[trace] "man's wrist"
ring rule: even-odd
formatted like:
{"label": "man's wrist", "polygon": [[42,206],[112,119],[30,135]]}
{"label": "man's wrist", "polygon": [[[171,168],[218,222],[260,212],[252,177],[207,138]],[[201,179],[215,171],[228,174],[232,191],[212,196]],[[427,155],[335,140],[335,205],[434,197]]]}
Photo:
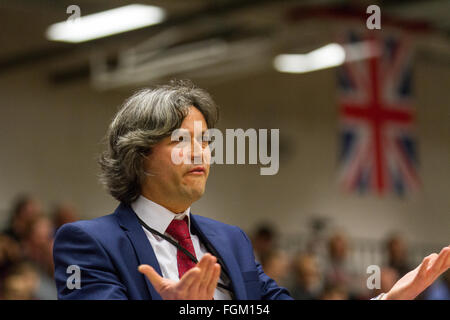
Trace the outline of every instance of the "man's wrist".
{"label": "man's wrist", "polygon": [[386,293],[382,293],[373,298],[370,300],[386,300]]}

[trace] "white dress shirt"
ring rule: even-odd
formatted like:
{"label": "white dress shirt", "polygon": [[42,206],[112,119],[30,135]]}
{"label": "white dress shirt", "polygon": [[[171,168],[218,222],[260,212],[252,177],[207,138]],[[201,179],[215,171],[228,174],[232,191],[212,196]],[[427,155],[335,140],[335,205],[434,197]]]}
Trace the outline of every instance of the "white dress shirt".
{"label": "white dress shirt", "polygon": [[[204,254],[208,252],[197,236],[191,233],[190,224],[190,207],[183,213],[176,214],[162,206],[148,199],[141,195],[131,206],[140,219],[144,221],[148,226],[169,237],[171,236],[165,232],[167,228],[173,219],[184,219],[187,215],[189,231],[193,244],[196,256],[199,261]],[[143,229],[156,255],[163,277],[174,280],[179,280],[179,276],[177,264],[177,248],[169,242],[159,236],[155,235],[143,227]],[[227,290],[217,287],[214,294],[214,300],[228,300],[232,298]],[[224,280],[222,277],[218,281],[224,285]]]}

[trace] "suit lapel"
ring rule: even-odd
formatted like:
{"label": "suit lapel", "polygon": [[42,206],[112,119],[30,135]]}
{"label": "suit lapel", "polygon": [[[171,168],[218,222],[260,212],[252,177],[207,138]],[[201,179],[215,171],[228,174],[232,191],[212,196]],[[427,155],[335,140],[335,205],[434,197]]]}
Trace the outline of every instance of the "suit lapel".
{"label": "suit lapel", "polygon": [[[140,264],[147,264],[151,266],[161,275],[162,275],[159,264],[152,247],[146,235],[138,221],[132,208],[122,203],[116,210],[116,214],[118,218],[121,227],[124,229],[127,236],[131,242],[135,250]],[[147,287],[153,300],[161,300],[161,296],[156,291],[146,276],[143,276],[145,279]]]}
{"label": "suit lapel", "polygon": [[242,300],[247,298],[246,290],[243,281],[239,266],[233,254],[233,251],[229,244],[229,239],[226,239],[224,235],[214,230],[214,228],[208,225],[197,216],[191,213],[191,222],[203,241],[207,241],[217,252],[222,260],[227,273],[229,275],[233,289],[234,289],[235,299]]}

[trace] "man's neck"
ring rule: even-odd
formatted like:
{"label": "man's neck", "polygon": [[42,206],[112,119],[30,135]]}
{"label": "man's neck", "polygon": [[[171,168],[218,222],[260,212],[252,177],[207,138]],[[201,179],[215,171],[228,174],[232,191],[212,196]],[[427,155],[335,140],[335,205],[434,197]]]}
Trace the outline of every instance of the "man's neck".
{"label": "man's neck", "polygon": [[167,201],[165,201],[161,199],[156,199],[148,194],[142,193],[142,196],[164,207],[170,211],[176,214],[184,213],[190,206],[190,202],[189,204],[175,203]]}

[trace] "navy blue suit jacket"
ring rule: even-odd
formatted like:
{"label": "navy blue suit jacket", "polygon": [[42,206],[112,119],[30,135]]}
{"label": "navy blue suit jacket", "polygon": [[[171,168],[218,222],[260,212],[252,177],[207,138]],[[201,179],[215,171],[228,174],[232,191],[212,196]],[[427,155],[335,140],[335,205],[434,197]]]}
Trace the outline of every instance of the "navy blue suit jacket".
{"label": "navy blue suit jacket", "polygon": [[[131,207],[121,203],[113,214],[90,220],[80,221],[63,225],[56,234],[54,250],[55,278],[59,299],[162,299],[145,276],[137,271],[139,264],[150,264],[161,276],[161,271],[155,254],[148,240]],[[223,267],[229,276],[235,299],[242,300],[250,299],[254,300],[267,299],[292,299],[286,289],[280,287],[264,273],[260,264],[255,261],[252,246],[248,238],[240,228],[197,215],[191,214],[191,223],[199,238],[206,242],[214,248],[224,263]],[[79,266],[81,273],[80,289],[68,289],[67,280],[73,274],[67,270],[70,265]],[[72,277],[68,282],[74,282]]]}

